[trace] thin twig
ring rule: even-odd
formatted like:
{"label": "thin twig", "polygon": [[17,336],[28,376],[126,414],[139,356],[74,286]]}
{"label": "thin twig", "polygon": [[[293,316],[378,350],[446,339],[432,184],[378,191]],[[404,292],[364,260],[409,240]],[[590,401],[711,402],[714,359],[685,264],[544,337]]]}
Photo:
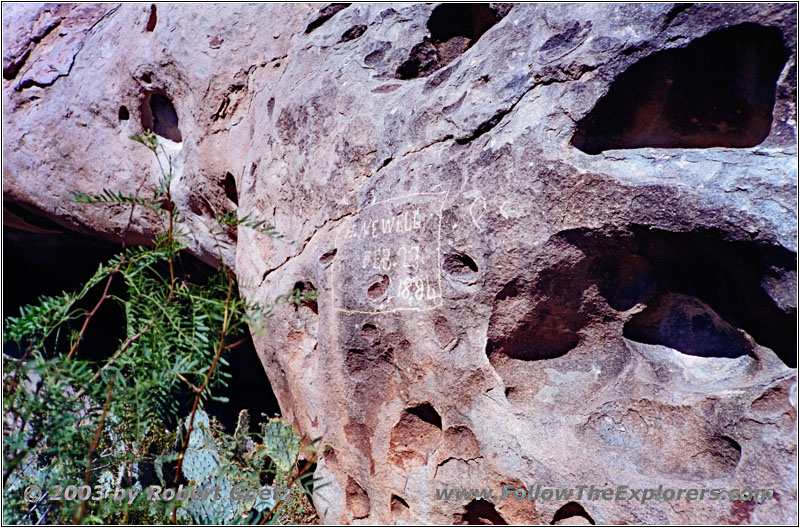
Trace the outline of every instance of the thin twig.
{"label": "thin twig", "polygon": [[115,274],[119,271],[121,263],[124,261],[124,253],[119,263],[111,271],[105,285],[102,295],[92,310],[87,315],[80,331],[67,356],[67,359],[71,359],[77,349],[78,346],[82,339],[90,321],[107,298],[111,283]]}
{"label": "thin twig", "polygon": [[[106,417],[109,411],[113,394],[113,382],[109,382],[108,387],[107,394],[102,413],[88,452],[87,461],[87,465],[84,478],[84,485],[89,487],[91,476],[91,472],[92,460],[96,453],[97,449],[102,433]],[[74,524],[79,524],[85,515],[87,507],[88,501],[81,501],[81,505],[79,510],[74,517]]]}
{"label": "thin twig", "polygon": [[200,389],[192,383],[181,374],[177,374],[177,377],[189,385],[195,393],[199,393]]}
{"label": "thin twig", "polygon": [[[174,479],[173,483],[177,484],[179,479],[180,473],[192,430],[194,426],[194,421],[200,398],[216,368],[223,350],[228,327],[229,319],[230,303],[232,296],[233,284],[233,280],[228,274],[228,287],[225,305],[220,339],[215,356],[203,382],[197,391],[189,418],[189,423],[179,455]],[[172,514],[172,521],[174,525],[177,522],[176,517],[176,509],[174,506]]]}
{"label": "thin twig", "polygon": [[[87,385],[90,385],[99,378],[103,371],[112,365],[130,346],[143,336],[142,335],[155,323],[152,321],[147,324],[138,332],[126,340],[119,349],[100,370],[94,374],[92,378],[88,381]],[[85,390],[83,388],[76,396],[77,399],[84,394]]]}
{"label": "thin twig", "polygon": [[76,351],[78,346],[82,339],[90,321],[103,303],[107,298],[111,283],[115,274],[120,270],[122,265],[125,261],[125,250],[127,246],[127,238],[132,222],[133,216],[139,195],[143,187],[147,180],[143,179],[136,191],[135,197],[132,203],[128,219],[122,237],[122,249],[120,261],[117,264],[111,271],[107,280],[103,293],[95,306],[90,313],[87,314],[81,329],[67,356],[68,359],[72,357]]}

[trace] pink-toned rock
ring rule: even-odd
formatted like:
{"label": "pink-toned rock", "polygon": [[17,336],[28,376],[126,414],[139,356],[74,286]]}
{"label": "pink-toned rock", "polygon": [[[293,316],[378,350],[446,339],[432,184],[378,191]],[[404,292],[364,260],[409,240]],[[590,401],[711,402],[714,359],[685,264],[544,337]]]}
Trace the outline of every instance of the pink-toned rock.
{"label": "pink-toned rock", "polygon": [[[314,504],[325,523],[648,523],[661,524],[796,523],[797,478],[796,289],[796,7],[788,4],[588,4],[439,6],[422,4],[216,5],[126,5],[62,7],[4,5],[4,198],[75,229],[118,240],[127,220],[127,209],[72,204],[67,191],[151,189],[157,180],[158,164],[126,136],[154,128],[177,165],[172,189],[193,254],[234,268],[244,297],[269,301],[297,286],[320,292],[316,303],[280,304],[254,340],[286,418],[328,445],[315,473],[327,485],[314,492]],[[774,489],[774,497],[761,503],[723,500],[622,501],[576,498],[484,501],[471,498],[436,500],[437,489],[460,488],[573,488],[584,484],[598,487]],[[273,238],[240,225],[237,233],[221,231],[213,218],[228,210],[273,224],[284,238]],[[155,217],[136,216],[131,242],[145,243],[159,227]]]}

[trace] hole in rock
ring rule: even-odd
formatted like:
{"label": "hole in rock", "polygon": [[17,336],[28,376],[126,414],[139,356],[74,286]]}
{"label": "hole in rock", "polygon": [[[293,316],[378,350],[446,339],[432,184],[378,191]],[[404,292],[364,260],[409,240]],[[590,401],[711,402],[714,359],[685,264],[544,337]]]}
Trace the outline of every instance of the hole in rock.
{"label": "hole in rock", "polygon": [[332,3],[318,11],[317,16],[312,22],[308,24],[305,30],[305,35],[310,33],[322,25],[337,13],[351,5],[350,3]]}
{"label": "hole in rock", "polygon": [[388,458],[394,465],[405,468],[415,467],[424,465],[428,455],[438,446],[442,436],[441,417],[430,404],[426,403],[405,410],[392,430],[389,445],[389,454]]}
{"label": "hole in rock", "polygon": [[377,344],[380,340],[379,332],[375,325],[371,323],[365,323],[361,329],[361,335],[362,339],[371,345]]}
{"label": "hole in rock", "polygon": [[520,359],[542,359],[558,357],[580,343],[580,331],[588,324],[606,324],[608,318],[642,303],[648,307],[629,320],[622,331],[625,337],[647,343],[661,344],[697,355],[737,357],[750,352],[743,330],[760,345],[771,349],[792,369],[796,364],[796,254],[782,247],[761,242],[726,240],[727,236],[718,230],[673,232],[632,224],[626,228],[589,230],[583,229],[562,232],[551,239],[553,255],[559,261],[538,273],[532,281],[507,283],[496,296],[488,330],[486,351],[492,362],[502,356]]}
{"label": "hole in rock", "polygon": [[496,295],[495,300],[504,300],[510,298],[517,297],[520,293],[520,283],[519,279],[514,279],[505,284],[500,292]]}
{"label": "hole in rock", "polygon": [[335,247],[334,249],[328,251],[319,257],[320,263],[326,266],[332,262],[338,251]]}
{"label": "hole in rock", "polygon": [[650,302],[645,310],[637,314],[625,324],[623,334],[626,338],[644,343],[669,347],[689,355],[704,357],[716,357],[733,358],[745,355],[750,351],[747,341],[737,330],[726,322],[707,305],[695,297],[680,294],[666,293],[660,295]]}
{"label": "hole in rock", "polygon": [[[317,291],[314,286],[310,281],[297,281],[294,286],[293,289],[298,298],[302,299],[307,295]],[[300,301],[299,305],[305,306],[311,309],[316,314],[318,314],[318,304],[316,298],[312,299],[305,299]],[[297,309],[296,305],[295,309]]]}
{"label": "hole in rock", "polygon": [[177,113],[170,99],[159,93],[152,92],[147,94],[144,98],[141,109],[142,121],[142,126],[145,130],[149,130],[162,137],[177,142],[181,142],[182,140]]}
{"label": "hole in rock", "polygon": [[580,504],[576,502],[568,502],[561,507],[555,512],[551,525],[563,524],[568,525],[584,525],[588,524],[593,525],[597,524]]}
{"label": "hole in rock", "polygon": [[729,475],[734,472],[741,458],[742,449],[738,442],[726,435],[707,437],[704,448],[690,458],[687,465],[696,476],[704,477],[713,476]]}
{"label": "hole in rock", "polygon": [[[523,284],[516,280],[506,284],[496,297],[494,313],[490,319],[486,352],[492,360],[503,356],[526,361],[558,358],[580,344],[579,331],[587,324],[587,308],[582,302],[584,286],[576,278],[574,269],[568,265],[563,268],[557,266],[540,272],[533,286],[523,290]],[[529,303],[523,302],[526,295],[532,295]],[[533,297],[533,292],[538,292],[538,299]]]}
{"label": "hole in rock", "polygon": [[377,300],[382,298],[387,292],[390,281],[388,275],[383,275],[380,281],[375,282],[368,288],[367,293],[368,297],[373,300]]}
{"label": "hole in rock", "polygon": [[121,121],[125,121],[129,120],[129,112],[126,106],[120,106],[119,110],[118,111],[118,119]]}
{"label": "hole in rock", "polygon": [[446,255],[443,264],[443,269],[448,273],[456,275],[463,275],[478,272],[478,267],[474,260],[468,255],[460,253]]}
{"label": "hole in rock", "polygon": [[424,77],[445,66],[469,49],[484,33],[504,17],[511,10],[512,4],[483,4],[445,3],[434,8],[427,23],[430,37],[426,37],[412,48],[407,59],[397,69],[395,77],[401,79]]}
{"label": "hole in rock", "polygon": [[410,509],[408,503],[401,497],[392,493],[390,506],[392,514],[396,517],[405,517],[410,513]]}
{"label": "hole in rock", "polygon": [[157,8],[155,4],[151,4],[149,12],[149,16],[148,21],[146,27],[146,32],[153,32],[157,24]]}
{"label": "hole in rock", "polygon": [[659,51],[639,61],[617,77],[589,114],[581,120],[571,141],[572,145],[589,154],[598,154],[606,150],[648,147],[671,148],[754,147],[765,140],[770,131],[778,77],[789,55],[779,29],[747,23],[712,32],[691,42],[686,48]]}
{"label": "hole in rock", "polygon": [[347,30],[341,37],[339,41],[340,43],[354,40],[360,37],[365,33],[367,29],[367,25],[357,25]]}
{"label": "hole in rock", "polygon": [[464,512],[460,515],[455,515],[454,524],[481,525],[506,525],[508,524],[500,515],[493,504],[483,499],[475,499],[466,505]]}
{"label": "hole in rock", "polygon": [[145,84],[150,84],[152,81],[150,74],[146,73],[144,73],[141,78],[143,82],[147,83]]}
{"label": "hole in rock", "polygon": [[408,413],[419,418],[425,422],[435,426],[439,429],[442,429],[442,423],[441,418],[437,411],[428,403],[424,403],[413,408],[408,409]]}
{"label": "hole in rock", "polygon": [[222,186],[227,197],[231,201],[238,206],[238,195],[235,178],[232,173],[226,172],[224,179],[222,181]]}
{"label": "hole in rock", "polygon": [[369,516],[370,510],[370,500],[368,494],[360,484],[349,475],[345,491],[345,498],[347,511],[351,513],[355,519],[361,519]]}

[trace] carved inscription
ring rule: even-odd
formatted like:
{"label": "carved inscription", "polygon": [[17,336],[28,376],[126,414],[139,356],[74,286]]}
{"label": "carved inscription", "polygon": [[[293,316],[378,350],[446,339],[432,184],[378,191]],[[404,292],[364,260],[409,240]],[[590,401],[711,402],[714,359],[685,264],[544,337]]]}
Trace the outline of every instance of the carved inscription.
{"label": "carved inscription", "polygon": [[445,193],[420,193],[374,203],[364,208],[345,225],[337,241],[338,252],[334,267],[335,280],[334,297],[336,308],[341,311],[370,314],[403,310],[422,310],[434,308],[441,304],[440,255],[441,214]]}

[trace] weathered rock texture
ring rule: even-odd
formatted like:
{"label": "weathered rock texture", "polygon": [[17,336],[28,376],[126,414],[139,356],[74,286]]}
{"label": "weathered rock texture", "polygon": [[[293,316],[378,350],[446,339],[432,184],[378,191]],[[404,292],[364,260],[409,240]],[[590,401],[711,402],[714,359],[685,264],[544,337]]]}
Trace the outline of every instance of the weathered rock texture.
{"label": "weathered rock texture", "polygon": [[[796,7],[790,4],[502,5],[156,5],[4,6],[3,97],[4,197],[70,227],[118,240],[128,209],[77,205],[64,199],[68,189],[134,191],[155,181],[158,166],[126,136],[148,126],[160,134],[178,169],[173,188],[193,252],[211,264],[221,260],[236,271],[243,296],[265,302],[297,286],[319,291],[317,303],[281,305],[255,342],[284,414],[304,432],[330,445],[315,472],[328,485],[314,493],[319,516],[327,523],[579,522],[614,523],[795,523],[797,494],[796,273]],[[763,503],[719,501],[506,501],[433,500],[439,487],[493,488],[535,486],[774,488],[775,496]],[[241,226],[236,234],[215,229],[214,215],[232,210],[272,223],[285,238],[275,239]],[[145,213],[136,218],[132,241],[145,242],[159,226]]]}

